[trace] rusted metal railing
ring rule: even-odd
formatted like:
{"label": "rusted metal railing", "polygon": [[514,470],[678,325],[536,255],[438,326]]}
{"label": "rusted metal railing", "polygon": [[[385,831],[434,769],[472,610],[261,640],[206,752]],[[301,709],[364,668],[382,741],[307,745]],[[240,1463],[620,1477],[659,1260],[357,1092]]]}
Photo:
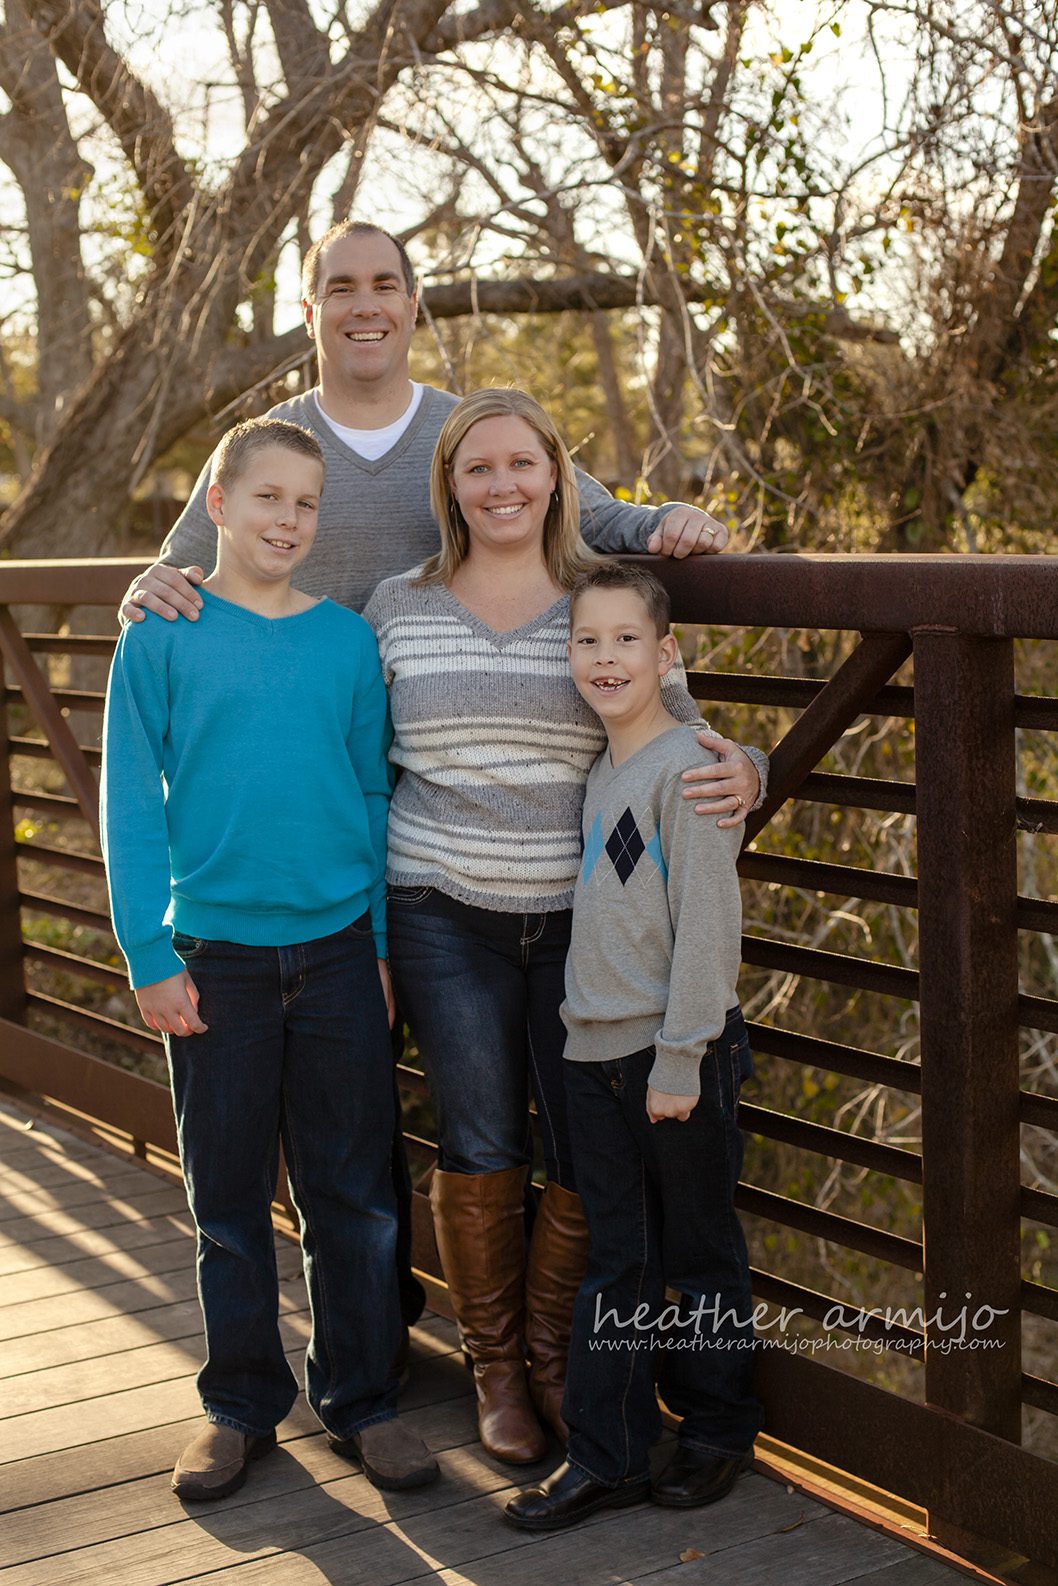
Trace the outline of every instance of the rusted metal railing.
{"label": "rusted metal railing", "polygon": [[[1016,694],[1013,641],[1058,639],[1058,558],[759,556],[653,564],[671,588],[676,621],[722,628],[807,628],[859,634],[859,642],[829,680],[705,672],[692,674],[692,689],[704,700],[799,712],[773,752],[769,801],[748,826],[751,841],[790,800],[916,816],[916,874],[898,874],[746,847],[742,875],[776,890],[794,888],[918,911],[918,967],[819,949],[755,932],[744,939],[744,959],[751,967],[919,1004],[920,1064],[829,1038],[830,1032],[751,1024],[756,1052],[910,1095],[921,1102],[921,1149],[909,1150],[783,1112],[763,1097],[741,1108],[747,1132],[833,1162],[853,1164],[878,1181],[922,1186],[918,1238],[746,1182],[739,1203],[753,1217],[871,1258],[881,1272],[921,1275],[923,1326],[894,1325],[848,1305],[838,1327],[903,1349],[923,1362],[923,1403],[788,1348],[761,1350],[758,1373],[772,1436],[929,1510],[933,1525],[952,1542],[969,1532],[1053,1568],[1058,1566],[1058,1464],[1020,1446],[1022,1405],[1058,1416],[1058,1382],[1022,1371],[1022,1317],[1058,1322],[1058,1290],[1021,1274],[1021,1221],[1058,1230],[1058,1196],[1020,1182],[1021,1126],[1058,1131],[1058,1097],[1021,1089],[1018,1028],[1058,1033],[1058,1000],[1019,989],[1018,932],[1058,934],[1058,901],[1018,895],[1016,831],[1058,834],[1058,802],[1016,795],[1015,728],[1058,732],[1058,699]],[[100,898],[63,898],[62,875],[102,881],[95,807],[98,739],[79,745],[67,722],[101,710],[103,691],[49,684],[41,657],[105,658],[113,644],[113,608],[139,562],[0,564],[0,640],[8,675],[0,732],[0,1080],[103,1120],[145,1146],[176,1149],[167,1088],[92,1053],[91,1047],[158,1053],[155,1037],[38,986],[42,972],[119,989],[117,964],[22,937],[20,909],[104,932],[110,926]],[[916,783],[819,771],[823,759],[862,714],[914,719]],[[834,1315],[835,1297],[810,1288],[778,1263],[754,1272],[757,1296],[822,1323]],[[23,634],[10,609],[19,605],[103,608],[96,635]],[[940,1317],[966,1294],[993,1311],[989,1350],[947,1349]],[[10,774],[12,762],[58,764],[67,790],[29,788]],[[23,809],[81,835],[72,846],[15,830]],[[416,1198],[418,1260],[437,1273],[425,1199]],[[47,866],[59,881],[30,886],[19,877],[24,866]],[[29,715],[36,727],[8,736],[9,707]],[[404,1068],[405,1089],[421,1094],[422,1076]],[[914,686],[891,680],[913,668]]]}

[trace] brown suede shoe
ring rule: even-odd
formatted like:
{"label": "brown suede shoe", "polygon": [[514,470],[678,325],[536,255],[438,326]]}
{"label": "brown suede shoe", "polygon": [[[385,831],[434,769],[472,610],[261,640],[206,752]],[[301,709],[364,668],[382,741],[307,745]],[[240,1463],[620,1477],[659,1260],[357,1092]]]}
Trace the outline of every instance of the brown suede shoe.
{"label": "brown suede shoe", "polygon": [[221,1499],[235,1492],[245,1483],[248,1463],[262,1457],[276,1447],[276,1437],[274,1431],[263,1437],[250,1436],[224,1425],[208,1422],[180,1455],[174,1469],[171,1484],[173,1492],[182,1500],[195,1502]]}
{"label": "brown suede shoe", "polygon": [[369,1481],[378,1488],[386,1490],[404,1490],[427,1485],[436,1480],[440,1474],[438,1463],[419,1438],[397,1419],[372,1423],[345,1441],[329,1436],[330,1448],[340,1456],[360,1465]]}

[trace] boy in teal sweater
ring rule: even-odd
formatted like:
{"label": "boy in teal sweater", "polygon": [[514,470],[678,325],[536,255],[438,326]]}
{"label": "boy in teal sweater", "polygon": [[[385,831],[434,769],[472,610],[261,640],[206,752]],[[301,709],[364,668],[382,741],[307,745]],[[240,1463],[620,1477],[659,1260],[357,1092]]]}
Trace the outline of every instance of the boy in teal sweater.
{"label": "boy in teal sweater", "polygon": [[434,1480],[438,1467],[421,1442],[397,1422],[394,1362],[400,1331],[390,1147],[394,1119],[389,1029],[394,1011],[386,963],[384,866],[390,780],[388,707],[374,637],[359,615],[291,588],[290,577],[312,546],[325,467],[316,437],[289,422],[261,418],[229,431],[215,455],[207,507],[218,529],[217,568],[205,582],[198,630],[153,619],[124,629],[115,654],[105,714],[101,816],[114,924],[144,1021],[164,1036],[171,1073],[183,1172],[198,1235],[198,1278],[208,1355],[197,1380],[207,1424],[177,1461],[172,1487],[183,1500],[219,1499],[243,1484],[248,1463],[268,1452],[298,1390],[281,1345],[271,1210],[281,1140],[300,1224],[313,1327],[306,1359],[306,1394],[337,1452],[360,1463],[375,1485],[402,1489]]}
{"label": "boy in teal sweater", "polygon": [[[524,1530],[558,1530],[599,1509],[623,1507],[649,1496],[664,1506],[693,1507],[725,1497],[747,1461],[762,1415],[752,1389],[752,1300],[746,1247],[733,1202],[743,1153],[735,1116],[739,1087],[751,1068],[748,1039],[736,998],[742,919],[736,866],[740,832],[692,816],[684,804],[682,773],[702,757],[694,732],[666,714],[659,683],[676,658],[667,594],[644,568],[608,563],[581,575],[570,598],[570,654],[576,686],[604,723],[609,743],[589,773],[583,813],[584,853],[574,897],[572,939],[566,970],[566,1085],[574,1165],[589,1231],[588,1268],[575,1307],[562,1415],[570,1430],[567,1459],[543,1484],[512,1498],[505,1515]],[[647,1460],[661,1429],[655,1390],[658,1375],[667,1406],[682,1417],[676,1454],[652,1485]],[[667,1285],[680,1295],[679,1304],[666,1302]]]}

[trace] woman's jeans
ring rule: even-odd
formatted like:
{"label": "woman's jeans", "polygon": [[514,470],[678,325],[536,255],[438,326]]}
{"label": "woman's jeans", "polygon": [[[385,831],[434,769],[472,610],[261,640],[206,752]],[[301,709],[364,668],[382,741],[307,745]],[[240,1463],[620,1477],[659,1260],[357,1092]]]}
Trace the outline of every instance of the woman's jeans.
{"label": "woman's jeans", "polygon": [[[652,1047],[615,1061],[565,1064],[576,1174],[591,1237],[587,1272],[575,1304],[563,1416],[570,1428],[568,1459],[598,1482],[613,1486],[647,1475],[649,1448],[662,1431],[654,1383],[671,1411],[681,1416],[680,1444],[707,1454],[734,1458],[749,1450],[763,1418],[752,1388],[752,1300],[746,1245],[733,1202],[742,1162],[742,1143],[735,1112],[740,1085],[752,1067],[742,1012],[732,1009],[722,1035],[709,1045],[700,1065],[701,1097],[687,1121],[650,1122],[646,1112],[647,1079],[656,1057]],[[679,1309],[666,1298],[666,1285],[680,1295]]]}
{"label": "woman's jeans", "polygon": [[397,1383],[393,1368],[400,1333],[394,1192],[391,1168],[394,1109],[390,1038],[369,917],[365,916],[338,934],[302,944],[266,949],[176,935],[173,942],[200,994],[199,1012],[207,1033],[167,1040],[184,1178],[198,1233],[198,1282],[208,1355],[197,1382],[208,1419],[252,1435],[265,1435],[288,1414],[297,1395],[296,1381],[286,1361],[278,1327],[278,1290],[271,1211],[281,1138],[299,1219],[313,1330],[306,1360],[306,1390],[313,1410],[330,1433],[340,1439],[395,1414]]}
{"label": "woman's jeans", "polygon": [[392,886],[389,890],[389,955],[397,1001],[407,1017],[428,1074],[437,1116],[441,1169],[462,1174],[498,1173],[531,1162],[528,1099],[531,1087],[539,1119],[548,1179],[574,1189],[566,1116],[563,1065],[565,1032],[558,1012],[564,996],[564,966],[569,943],[571,910],[529,915],[471,907],[429,887]]}

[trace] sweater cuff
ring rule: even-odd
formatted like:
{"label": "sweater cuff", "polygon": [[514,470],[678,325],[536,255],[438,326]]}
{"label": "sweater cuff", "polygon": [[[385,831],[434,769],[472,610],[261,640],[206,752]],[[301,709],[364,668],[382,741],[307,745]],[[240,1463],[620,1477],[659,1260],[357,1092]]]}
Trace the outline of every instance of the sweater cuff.
{"label": "sweater cuff", "polygon": [[655,1090],[668,1094],[699,1097],[700,1093],[700,1075],[701,1053],[689,1055],[679,1049],[675,1049],[661,1041],[659,1032],[655,1045],[655,1061],[648,1077],[648,1085]]}
{"label": "sweater cuff", "polygon": [[131,988],[137,990],[174,976],[184,971],[185,965],[172,946],[171,932],[167,928],[164,936],[126,954]]}
{"label": "sweater cuff", "polygon": [[760,781],[760,791],[751,809],[756,810],[762,807],[766,799],[770,761],[769,757],[765,752],[754,746],[744,746],[744,751],[757,770]]}

